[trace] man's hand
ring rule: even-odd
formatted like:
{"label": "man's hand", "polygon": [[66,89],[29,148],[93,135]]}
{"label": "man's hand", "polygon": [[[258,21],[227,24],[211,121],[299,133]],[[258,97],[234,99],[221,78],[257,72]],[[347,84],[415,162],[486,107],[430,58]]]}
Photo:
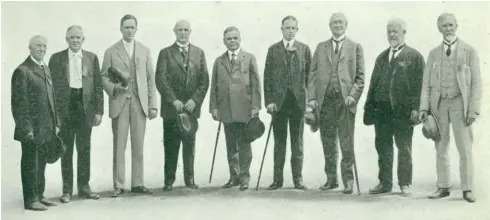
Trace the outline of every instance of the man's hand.
{"label": "man's hand", "polygon": [[186,109],[190,112],[192,112],[196,106],[195,102],[191,99],[189,99],[186,103],[184,107]]}
{"label": "man's hand", "polygon": [[33,132],[29,132],[24,138],[24,141],[28,142],[33,141],[34,137]]}
{"label": "man's hand", "polygon": [[118,94],[127,90],[127,87],[124,87],[120,84],[122,83],[118,83],[114,85],[113,94],[115,96],[119,95]]}
{"label": "man's hand", "polygon": [[315,100],[310,100],[308,103],[308,104],[312,109],[316,109],[318,106],[318,102]]}
{"label": "man's hand", "polygon": [[94,118],[93,123],[94,126],[98,126],[100,125],[102,120],[102,116],[99,114],[95,114]]}
{"label": "man's hand", "polygon": [[173,105],[176,109],[178,113],[182,112],[184,105],[180,100],[176,100],[172,103]]}
{"label": "man's hand", "polygon": [[220,117],[217,109],[213,109],[215,110],[212,110],[212,116],[215,121],[219,121],[220,119]]}
{"label": "man's hand", "polygon": [[350,107],[356,104],[357,102],[355,98],[351,96],[347,96],[345,100],[345,105],[348,107]]}
{"label": "man's hand", "polygon": [[419,115],[419,119],[421,122],[425,122],[427,118],[428,114],[428,112],[426,111],[420,111]]}
{"label": "man's hand", "polygon": [[158,110],[156,109],[150,109],[149,114],[148,116],[150,120],[151,120],[157,117]]}
{"label": "man's hand", "polygon": [[419,122],[419,121],[418,111],[417,110],[413,110],[411,111],[410,120],[413,121],[411,122],[415,124]]}
{"label": "man's hand", "polygon": [[277,111],[277,106],[273,103],[272,103],[268,105],[267,107],[267,111],[270,115],[271,114]]}
{"label": "man's hand", "polygon": [[468,126],[469,126],[473,124],[476,118],[476,114],[475,112],[471,112],[467,115],[466,124]]}
{"label": "man's hand", "polygon": [[251,111],[251,117],[254,118],[259,116],[259,110],[255,108],[254,107]]}

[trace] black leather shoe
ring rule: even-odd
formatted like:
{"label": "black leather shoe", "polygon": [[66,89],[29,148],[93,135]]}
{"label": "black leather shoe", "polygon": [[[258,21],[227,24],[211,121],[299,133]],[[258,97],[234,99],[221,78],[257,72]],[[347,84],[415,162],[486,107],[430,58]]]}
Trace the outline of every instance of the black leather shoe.
{"label": "black leather shoe", "polygon": [[46,206],[39,202],[34,202],[32,203],[31,203],[27,205],[25,205],[25,209],[27,210],[38,211],[46,211],[48,208]]}
{"label": "black leather shoe", "polygon": [[374,188],[369,190],[369,194],[378,194],[387,193],[392,191],[392,188],[391,187],[387,187],[381,184],[379,184],[374,187]]}
{"label": "black leather shoe", "polygon": [[73,197],[68,193],[64,193],[60,198],[60,202],[63,203],[69,203],[71,201],[71,197]]}
{"label": "black leather shoe", "polygon": [[463,197],[467,202],[472,203],[476,201],[476,199],[473,195],[471,191],[463,191]]}
{"label": "black leather shoe", "polygon": [[344,189],[343,192],[345,194],[352,194],[353,192],[353,185],[349,184],[347,184]]}
{"label": "black leather shoe", "polygon": [[321,190],[329,190],[333,189],[338,188],[338,184],[336,183],[329,182],[327,181],[324,185],[319,188]]}
{"label": "black leather shoe", "polygon": [[268,190],[276,190],[280,188],[282,188],[283,184],[282,182],[277,181],[273,181],[273,182],[268,188]]}
{"label": "black leather shoe", "polygon": [[438,199],[442,198],[447,197],[450,195],[450,191],[449,188],[438,188],[437,191],[428,196],[429,199]]}
{"label": "black leather shoe", "polygon": [[57,203],[53,201],[46,199],[48,198],[44,198],[42,199],[41,199],[40,203],[46,206],[57,206]]}
{"label": "black leather shoe", "polygon": [[124,190],[122,189],[117,188],[112,192],[111,197],[117,197],[124,193]]}
{"label": "black leather shoe", "polygon": [[80,190],[78,194],[80,198],[89,199],[97,200],[100,199],[100,195],[96,194],[98,193],[94,193],[89,189],[85,189],[81,191]]}
{"label": "black leather shoe", "polygon": [[199,187],[199,186],[193,183],[185,186],[188,188],[193,189],[198,189]]}
{"label": "black leather shoe", "polygon": [[307,190],[307,188],[303,183],[302,181],[295,181],[294,184],[295,189],[303,190]]}
{"label": "black leather shoe", "polygon": [[165,186],[164,184],[163,191],[172,191],[172,185],[166,184]]}
{"label": "black leather shoe", "polygon": [[238,182],[239,181],[229,180],[227,183],[222,186],[222,188],[230,188],[240,185]]}
{"label": "black leather shoe", "polygon": [[400,186],[401,196],[407,197],[410,197],[412,195],[409,185],[402,185]]}
{"label": "black leather shoe", "polygon": [[132,187],[131,190],[132,193],[147,194],[152,194],[153,192],[149,189],[143,186],[139,186],[137,187]]}
{"label": "black leather shoe", "polygon": [[249,187],[249,185],[245,183],[246,184],[240,184],[239,190],[242,191],[244,191],[248,189]]}

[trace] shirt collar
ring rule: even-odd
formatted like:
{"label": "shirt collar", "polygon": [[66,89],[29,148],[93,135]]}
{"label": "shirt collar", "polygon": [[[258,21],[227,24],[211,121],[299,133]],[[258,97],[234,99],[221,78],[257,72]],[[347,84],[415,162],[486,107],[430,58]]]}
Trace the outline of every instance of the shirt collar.
{"label": "shirt collar", "polygon": [[443,39],[443,44],[446,46],[451,45],[452,47],[456,45],[458,42],[458,37],[456,37],[453,39],[454,40],[450,42],[445,39]]}
{"label": "shirt collar", "polygon": [[332,39],[336,41],[340,41],[341,44],[345,38],[345,34],[343,34],[338,38],[337,38],[334,36],[332,36]]}
{"label": "shirt collar", "polygon": [[68,50],[69,56],[70,57],[76,56],[81,57],[83,57],[82,49],[81,49],[77,52],[76,53],[74,52],[69,48]]}
{"label": "shirt collar", "polygon": [[234,53],[236,56],[237,57],[240,51],[240,48],[239,48],[233,52],[231,51],[229,50],[227,51],[229,59],[230,58],[232,58],[232,53]]}
{"label": "shirt collar", "polygon": [[123,39],[122,41],[125,47],[132,47],[133,46],[135,41],[134,42],[134,38],[131,42],[127,42]]}
{"label": "shirt collar", "polygon": [[295,42],[295,39],[293,39],[289,41],[288,41],[285,39],[283,39],[283,43],[285,48],[287,48],[287,46],[288,42],[290,46],[293,46]]}
{"label": "shirt collar", "polygon": [[179,47],[180,48],[185,47],[183,48],[188,48],[188,47],[190,43],[188,42],[185,44],[181,44],[180,42],[176,41],[176,43]]}
{"label": "shirt collar", "polygon": [[31,54],[30,56],[31,60],[35,63],[40,66],[43,66],[44,64],[43,60],[42,62],[41,60],[40,62],[35,59]]}
{"label": "shirt collar", "polygon": [[404,42],[398,45],[399,46],[392,48],[394,47],[390,47],[390,50],[393,51],[399,52],[400,51],[405,47],[405,43]]}

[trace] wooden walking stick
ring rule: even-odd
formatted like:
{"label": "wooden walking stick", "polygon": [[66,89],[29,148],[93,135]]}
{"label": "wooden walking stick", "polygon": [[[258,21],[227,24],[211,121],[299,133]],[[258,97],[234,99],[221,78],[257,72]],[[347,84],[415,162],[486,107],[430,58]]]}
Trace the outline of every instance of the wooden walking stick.
{"label": "wooden walking stick", "polygon": [[219,122],[219,125],[217,131],[215,144],[213,156],[211,168],[209,179],[209,183],[211,183],[213,171],[214,167],[215,159],[218,143],[219,136],[221,128],[221,122]]}
{"label": "wooden walking stick", "polygon": [[263,155],[261,164],[259,172],[259,174],[256,187],[256,191],[258,191],[258,189],[260,181],[262,170],[266,154],[271,132],[273,125],[274,118],[275,114],[274,113],[271,115],[272,117],[269,128],[266,142]]}
{"label": "wooden walking stick", "polygon": [[[354,172],[357,189],[358,195],[361,195],[359,183],[358,173],[355,154],[355,150],[353,148],[353,158]],[[349,114],[348,106],[346,105],[345,105],[347,121],[347,126],[349,131],[352,132],[352,137],[350,138],[354,139],[353,135],[354,135],[352,131],[353,131],[350,125],[350,121]]]}

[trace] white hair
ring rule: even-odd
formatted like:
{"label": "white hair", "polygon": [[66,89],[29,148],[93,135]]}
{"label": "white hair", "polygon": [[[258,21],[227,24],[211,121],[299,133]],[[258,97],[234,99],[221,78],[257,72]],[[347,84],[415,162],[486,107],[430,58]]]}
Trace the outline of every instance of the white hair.
{"label": "white hair", "polygon": [[38,34],[30,38],[29,43],[29,48],[31,47],[35,40],[40,39],[38,38],[42,39],[47,42],[47,40],[45,36]]}
{"label": "white hair", "polygon": [[393,18],[388,21],[387,27],[392,25],[395,26],[399,26],[402,30],[406,31],[407,29],[407,25],[405,21],[399,18]]}

